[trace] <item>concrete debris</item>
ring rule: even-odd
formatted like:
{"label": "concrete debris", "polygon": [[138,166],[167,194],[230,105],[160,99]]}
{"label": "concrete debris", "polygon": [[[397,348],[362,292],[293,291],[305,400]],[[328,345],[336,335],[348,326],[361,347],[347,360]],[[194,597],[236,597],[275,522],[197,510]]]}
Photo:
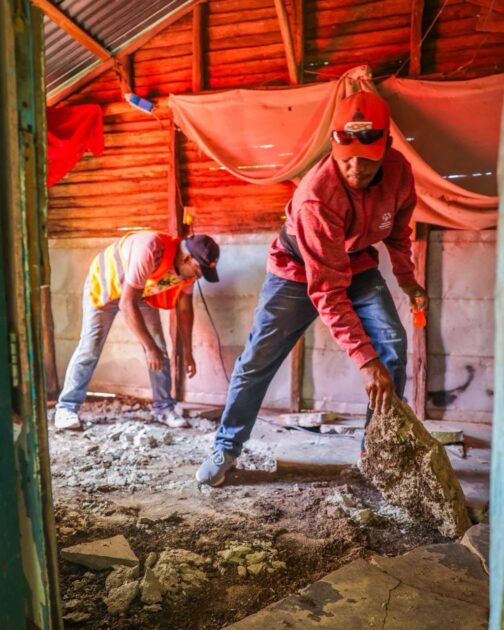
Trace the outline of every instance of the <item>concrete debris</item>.
{"label": "concrete debris", "polygon": [[127,610],[138,594],[139,590],[139,585],[138,581],[135,581],[126,583],[121,586],[111,589],[108,594],[104,599],[105,604],[107,605],[107,609],[110,614],[119,615],[127,611]]}
{"label": "concrete debris", "polygon": [[184,549],[167,549],[160,553],[159,559],[152,569],[160,583],[164,593],[168,593],[174,595],[179,594],[184,591],[196,589],[204,585],[207,580],[207,576],[203,569],[207,564],[206,560],[200,555]]}
{"label": "concrete debris", "polygon": [[72,599],[67,601],[63,601],[63,608],[66,610],[73,610],[78,607],[83,603],[81,600],[77,599]]}
{"label": "concrete debris", "polygon": [[152,604],[150,605],[145,605],[143,608],[144,611],[153,612],[161,612],[162,610],[162,606],[158,604]]}
{"label": "concrete debris", "polygon": [[334,434],[354,436],[360,434],[364,433],[364,428],[356,426],[349,426],[334,424],[324,424],[320,426],[320,434]]}
{"label": "concrete debris", "polygon": [[87,613],[79,611],[76,611],[63,615],[63,619],[66,623],[73,624],[77,624],[81,623],[90,619],[91,615]]}
{"label": "concrete debris", "polygon": [[148,604],[155,604],[162,601],[162,588],[156,576],[151,568],[146,568],[144,576],[140,583],[141,601]]}
{"label": "concrete debris", "polygon": [[436,430],[431,432],[432,437],[437,440],[442,444],[456,444],[464,442],[464,434],[462,430],[456,431],[446,431]]}
{"label": "concrete debris", "polygon": [[112,572],[106,577],[105,586],[107,592],[124,584],[134,581],[139,577],[139,564],[133,567],[123,566],[116,566]]}
{"label": "concrete debris", "polygon": [[158,558],[158,554],[155,552],[149,552],[145,560],[145,567],[152,568],[155,564]]}
{"label": "concrete debris", "polygon": [[455,475],[443,446],[433,438],[407,405],[395,398],[390,411],[386,414],[374,414],[368,427],[366,441],[366,456],[361,459],[361,470],[364,475],[374,482],[390,502],[407,510],[413,518],[439,530],[443,535],[453,538],[462,535],[470,525],[465,503],[465,499],[459,482]]}
{"label": "concrete debris", "polygon": [[118,564],[132,566],[138,564],[138,559],[124,536],[118,535],[113,537],[94,541],[73,546],[62,549],[61,554],[62,558],[68,561],[88,567],[88,568],[97,570],[110,568]]}
{"label": "concrete debris", "polygon": [[286,568],[285,562],[275,559],[278,553],[269,542],[256,540],[249,544],[241,544],[236,541],[228,541],[227,548],[217,553],[221,558],[217,565],[221,572],[225,572],[227,568],[236,567],[237,572],[240,577],[253,576],[257,576],[265,572],[272,573]]}
{"label": "concrete debris", "polygon": [[338,415],[333,412],[303,412],[301,413],[294,413],[282,414],[279,419],[284,426],[297,426],[307,428],[319,427],[324,424],[331,424],[338,420]]}

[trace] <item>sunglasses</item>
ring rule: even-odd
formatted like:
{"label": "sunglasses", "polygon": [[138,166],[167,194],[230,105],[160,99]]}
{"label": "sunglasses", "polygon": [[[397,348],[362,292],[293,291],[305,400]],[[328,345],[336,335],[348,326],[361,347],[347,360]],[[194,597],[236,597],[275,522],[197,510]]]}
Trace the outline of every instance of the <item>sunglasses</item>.
{"label": "sunglasses", "polygon": [[339,145],[349,145],[356,138],[361,144],[368,145],[373,143],[383,138],[385,131],[384,129],[363,129],[358,131],[352,132],[341,130],[335,130],[331,132],[332,139]]}

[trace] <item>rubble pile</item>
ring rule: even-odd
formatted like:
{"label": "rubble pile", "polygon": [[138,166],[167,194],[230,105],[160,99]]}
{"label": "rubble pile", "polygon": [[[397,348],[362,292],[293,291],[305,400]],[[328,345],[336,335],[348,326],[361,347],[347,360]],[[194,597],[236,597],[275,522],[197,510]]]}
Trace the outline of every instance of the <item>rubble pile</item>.
{"label": "rubble pile", "polygon": [[230,540],[227,544],[226,549],[218,553],[221,559],[219,564],[221,572],[225,572],[230,569],[235,568],[239,577],[251,577],[260,575],[264,573],[273,573],[286,568],[286,563],[277,559],[277,550],[273,548],[271,543],[265,541],[255,540],[249,544],[245,544]]}

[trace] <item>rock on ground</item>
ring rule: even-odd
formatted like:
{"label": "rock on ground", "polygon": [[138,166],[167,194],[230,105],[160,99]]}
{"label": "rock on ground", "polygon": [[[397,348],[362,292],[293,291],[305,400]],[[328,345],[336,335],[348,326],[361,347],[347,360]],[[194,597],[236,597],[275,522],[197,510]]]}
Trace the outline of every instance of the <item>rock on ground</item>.
{"label": "rock on ground", "polygon": [[141,602],[148,604],[155,604],[162,601],[162,588],[156,576],[151,568],[147,567],[143,578],[140,585],[141,593]]}
{"label": "rock on ground", "polygon": [[433,438],[407,405],[395,398],[390,411],[385,414],[374,414],[366,432],[366,456],[362,458],[361,467],[363,474],[374,482],[389,502],[403,508],[415,519],[439,530],[442,534],[451,538],[461,536],[470,526],[464,495],[459,482],[454,473],[447,455],[442,445]]}
{"label": "rock on ground", "polygon": [[205,558],[193,552],[183,549],[168,549],[161,552],[158,561],[152,570],[162,587],[163,593],[175,594],[201,587],[208,580],[203,568],[206,564]]}
{"label": "rock on ground", "polygon": [[98,540],[69,547],[62,549],[61,554],[63,559],[85,566],[91,569],[104,569],[113,567],[115,565],[121,565],[134,566],[138,564],[138,559],[134,553],[125,537],[121,535],[118,535],[110,538]]}
{"label": "rock on ground", "polygon": [[139,590],[138,580],[133,582],[129,582],[118,587],[111,589],[104,601],[107,606],[107,609],[110,614],[117,615],[126,612],[129,607],[138,594]]}

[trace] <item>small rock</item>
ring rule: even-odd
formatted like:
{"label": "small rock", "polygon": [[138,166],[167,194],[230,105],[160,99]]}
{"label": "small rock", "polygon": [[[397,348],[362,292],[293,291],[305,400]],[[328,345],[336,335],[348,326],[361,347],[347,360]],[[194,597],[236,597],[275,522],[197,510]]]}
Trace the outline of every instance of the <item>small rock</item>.
{"label": "small rock", "polygon": [[275,560],[271,562],[271,567],[275,570],[281,570],[286,569],[286,563],[282,561]]}
{"label": "small rock", "polygon": [[70,527],[61,526],[59,529],[60,534],[67,536],[74,534],[76,530]]}
{"label": "small rock", "polygon": [[247,566],[249,566],[255,564],[261,563],[265,561],[267,557],[267,553],[265,551],[261,551],[246,555],[245,560],[246,558]]}
{"label": "small rock", "polygon": [[169,445],[172,443],[173,439],[172,435],[168,432],[166,432],[163,437],[163,442],[165,445]]}
{"label": "small rock", "polygon": [[264,572],[267,567],[268,566],[264,563],[255,563],[257,564],[252,564],[247,566],[247,571],[251,574],[256,576]]}
{"label": "small rock", "polygon": [[149,552],[145,560],[145,567],[152,568],[155,564],[157,560],[158,554],[155,552]]}
{"label": "small rock", "polygon": [[356,512],[353,518],[360,523],[360,524],[365,525],[370,522],[373,516],[373,513],[371,509],[366,509],[362,510],[358,511],[360,512]]}
{"label": "small rock", "polygon": [[138,523],[148,525],[154,525],[155,523],[156,522],[152,519],[148,517],[144,516],[140,516],[138,520]]}
{"label": "small rock", "polygon": [[146,568],[145,574],[140,584],[141,596],[141,602],[149,604],[155,604],[162,601],[162,587],[152,569]]}
{"label": "small rock", "polygon": [[133,582],[130,582],[116,588],[111,589],[104,601],[107,606],[107,609],[110,614],[117,615],[126,612],[129,607],[138,594],[139,590],[138,580]]}
{"label": "small rock", "polygon": [[67,610],[72,610],[76,608],[82,604],[82,600],[76,599],[71,599],[71,600],[63,602],[63,608]]}
{"label": "small rock", "polygon": [[161,612],[162,610],[162,606],[158,604],[153,604],[151,605],[145,605],[143,608],[143,610],[151,612]]}
{"label": "small rock", "polygon": [[90,619],[91,615],[88,613],[77,611],[63,615],[63,620],[71,624],[76,623],[74,624],[81,623]]}
{"label": "small rock", "polygon": [[120,566],[115,567],[113,571],[107,576],[105,583],[106,590],[109,591],[119,587],[126,583],[134,581],[139,575],[139,569],[138,565],[134,567]]}

